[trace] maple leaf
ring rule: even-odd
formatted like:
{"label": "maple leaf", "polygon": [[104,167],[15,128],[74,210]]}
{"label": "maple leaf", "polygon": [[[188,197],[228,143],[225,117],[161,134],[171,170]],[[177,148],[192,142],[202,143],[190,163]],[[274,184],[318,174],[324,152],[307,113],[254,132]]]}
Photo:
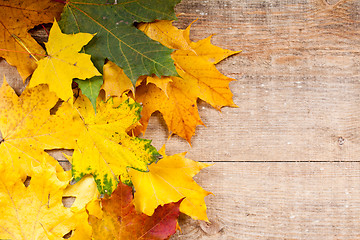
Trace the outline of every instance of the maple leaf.
{"label": "maple leaf", "polygon": [[31,36],[28,32],[31,28],[43,23],[49,23],[53,21],[53,19],[59,17],[61,12],[63,9],[63,4],[50,0],[44,0],[35,2],[32,0],[18,0],[14,1],[3,1],[0,5],[0,35],[2,36],[0,39],[0,45],[2,49],[0,51],[0,57],[4,57],[10,65],[16,66],[21,76],[24,80],[31,74],[32,74],[36,67],[36,59],[40,58],[45,55],[45,51],[42,48]]}
{"label": "maple leaf", "polygon": [[147,171],[147,165],[157,160],[158,154],[155,148],[151,145],[151,141],[130,136],[126,133],[132,125],[136,124],[140,117],[139,113],[141,110],[140,105],[130,98],[117,107],[113,105],[111,98],[108,102],[99,101],[97,104],[97,114],[93,109],[89,100],[81,95],[75,101],[74,106],[78,109],[83,125],[80,131],[80,136],[77,140],[77,146],[72,157],[72,170],[74,178],[78,180],[87,174],[92,174],[98,186],[99,192],[110,194],[114,190],[120,175],[124,182],[130,182],[126,168],[134,168],[140,171]]}
{"label": "maple leaf", "polygon": [[12,162],[11,166],[22,171],[22,174],[30,175],[32,167],[39,165],[44,158],[50,164],[57,167],[59,172],[64,172],[56,160],[48,155],[44,150],[49,149],[59,149],[63,148],[72,149],[75,145],[74,139],[77,134],[76,130],[77,125],[73,118],[73,112],[71,106],[65,102],[59,108],[56,115],[51,115],[49,110],[54,107],[58,100],[55,94],[51,93],[46,85],[40,85],[30,89],[26,88],[19,98],[14,91],[7,83],[4,79],[0,92],[0,162]]}
{"label": "maple leaf", "polygon": [[[191,138],[194,134],[197,125],[204,125],[200,118],[197,107],[197,93],[198,89],[194,86],[190,84],[183,79],[175,77],[172,77],[166,89],[166,93],[159,88],[154,84],[150,83],[146,84],[142,84],[136,88],[136,101],[143,103],[143,109],[141,113],[142,117],[140,121],[142,125],[137,127],[135,131],[145,132],[151,115],[156,111],[161,112],[170,132],[174,133],[185,139],[190,143]],[[153,77],[154,80],[157,77]]]}
{"label": "maple leaf", "polygon": [[81,90],[83,94],[89,98],[95,110],[96,110],[96,102],[99,95],[101,88],[106,92],[106,96],[100,99],[106,100],[113,96],[116,97],[127,91],[132,90],[134,93],[134,87],[131,81],[126,75],[123,70],[114,63],[109,61],[103,67],[103,77],[94,77],[90,79],[84,80],[75,80]]}
{"label": "maple leaf", "polygon": [[96,102],[101,88],[103,84],[103,78],[100,76],[96,77],[94,77],[89,79],[83,80],[74,79],[76,80],[75,81],[78,85],[84,95],[89,98],[94,109],[96,112]]}
{"label": "maple leaf", "polygon": [[171,25],[173,21],[162,20],[162,21],[157,20],[151,24],[144,23],[140,23],[137,28],[142,31],[151,38],[155,39],[160,42],[165,46],[171,49],[192,50],[192,47],[190,46],[191,42],[189,38],[189,27],[185,30],[181,30]]}
{"label": "maple leaf", "polygon": [[135,189],[134,203],[137,210],[151,216],[157,206],[178,201],[183,198],[185,198],[180,207],[180,211],[196,219],[208,221],[206,213],[206,207],[204,197],[211,194],[200,187],[192,178],[194,176],[202,169],[211,165],[212,164],[201,163],[185,158],[186,153],[178,154],[171,156],[166,156],[164,147],[158,152],[162,154],[163,158],[156,163],[149,165],[149,172],[140,172],[133,169],[129,171],[130,176]]}
{"label": "maple leaf", "polygon": [[90,215],[89,217],[89,221],[93,229],[93,239],[110,239],[133,240],[137,239],[156,240],[167,239],[176,232],[177,220],[179,213],[179,206],[181,200],[175,203],[171,203],[157,208],[151,217],[141,213],[137,213],[132,202],[133,201],[132,188],[120,182],[117,188],[109,199],[102,199],[101,201],[103,213],[101,218]]}
{"label": "maple leaf", "polygon": [[29,87],[33,87],[40,84],[45,83],[49,85],[49,89],[57,94],[59,98],[63,99],[64,101],[68,101],[70,99],[69,103],[72,104],[73,94],[71,85],[73,78],[77,78],[84,79],[99,75],[101,75],[94,66],[90,59],[90,55],[83,53],[79,53],[83,46],[87,44],[93,37],[93,34],[83,33],[79,33],[71,35],[67,35],[62,33],[55,19],[49,35],[49,41],[45,44],[47,51],[47,57],[37,62],[38,67],[33,74],[30,82]]}
{"label": "maple leaf", "polygon": [[160,78],[148,76],[146,79],[146,84],[152,83],[153,84],[163,91],[165,93],[166,97],[170,98],[169,97],[167,90],[168,90],[169,83],[173,81],[170,77],[166,77]]}
{"label": "maple leaf", "polygon": [[123,70],[114,63],[110,61],[104,65],[103,72],[103,74],[104,82],[101,88],[102,89],[106,92],[106,94],[105,98],[108,99],[109,97],[116,96],[121,96],[124,92],[128,90],[132,90],[134,93],[134,88],[130,80],[126,75]]}
{"label": "maple leaf", "polygon": [[132,1],[120,0],[116,1],[100,0],[89,0],[71,1],[66,2],[61,18],[60,25],[63,31],[67,33],[75,33],[80,32],[97,33],[93,40],[89,45],[85,47],[85,51],[90,54],[96,67],[101,71],[106,58],[121,67],[134,84],[139,76],[155,74],[159,76],[177,75],[174,66],[173,61],[170,56],[171,50],[152,40],[145,35],[134,26],[134,22],[151,22],[157,19],[175,19],[174,6],[181,0],[138,0]]}
{"label": "maple leaf", "polygon": [[[70,239],[73,240],[86,240],[86,239],[90,240],[94,239],[92,237],[92,229],[89,223],[88,222],[89,215],[88,214],[86,211],[81,211],[83,212],[78,213],[74,216],[77,218],[73,220],[76,221],[78,223],[75,230],[74,229],[72,233]],[[101,238],[99,239],[104,239],[102,238]]]}
{"label": "maple leaf", "polygon": [[0,171],[0,239],[61,239],[67,233],[76,228],[77,223],[73,219],[74,215],[69,208],[65,208],[62,203],[62,194],[70,179],[63,181],[58,179],[54,168],[49,168],[43,164],[35,167],[31,176],[30,184],[26,187],[17,171],[9,171],[4,164],[0,164]]}
{"label": "maple leaf", "polygon": [[97,186],[95,182],[93,177],[90,175],[84,177],[79,181],[72,185],[67,186],[67,187],[64,191],[63,197],[74,197],[76,198],[72,205],[71,206],[72,211],[77,212],[84,210],[86,206],[89,202],[94,200],[98,198],[99,197],[99,193],[97,189]]}
{"label": "maple leaf", "polygon": [[64,192],[63,197],[68,197],[75,198],[75,200],[71,206],[71,211],[75,213],[76,220],[74,221],[78,222],[76,229],[72,232],[71,239],[73,240],[77,239],[82,240],[87,239],[91,239],[92,229],[88,222],[88,212],[94,212],[85,208],[89,205],[94,204],[93,202],[98,201],[99,193],[97,189],[97,186],[92,176],[89,175],[84,177],[78,182],[72,185],[68,185]]}
{"label": "maple leaf", "polygon": [[[148,121],[152,113],[158,110],[162,113],[170,131],[184,138],[190,143],[192,135],[194,135],[196,126],[203,124],[199,117],[196,102],[199,97],[219,111],[224,106],[236,107],[232,100],[232,94],[228,86],[230,82],[234,80],[223,75],[216,69],[215,64],[227,57],[239,52],[232,51],[220,48],[211,44],[211,37],[195,42],[190,41],[189,35],[191,25],[185,30],[180,30],[173,26],[171,21],[156,21],[158,22],[140,24],[139,29],[143,31],[151,38],[158,41],[164,45],[171,48],[178,49],[172,54],[176,67],[177,71],[181,78],[175,77],[164,77],[172,79],[167,85],[166,92],[160,91],[152,84],[142,85],[137,89],[136,100],[143,103],[142,120],[140,121],[143,125],[142,132],[145,132]],[[162,82],[167,80],[154,76],[151,80],[153,83],[157,81]]]}
{"label": "maple leaf", "polygon": [[153,23],[143,23],[139,25],[139,29],[143,31],[151,38],[170,48],[177,49],[172,54],[179,77],[174,76],[170,77],[165,77],[149,76],[145,79],[139,78],[137,85],[135,99],[143,104],[142,117],[140,121],[142,126],[137,126],[134,131],[137,135],[140,132],[145,133],[150,117],[155,111],[161,112],[171,134],[176,134],[185,139],[190,143],[191,139],[195,132],[196,126],[200,125],[204,125],[200,118],[197,107],[197,100],[200,98],[218,110],[225,106],[236,107],[232,99],[232,94],[229,88],[229,83],[234,80],[223,75],[216,69],[215,64],[227,57],[239,52],[219,48],[211,44],[211,37],[195,42],[190,41],[189,35],[191,25],[185,30],[178,29],[172,25],[172,21],[157,21]]}

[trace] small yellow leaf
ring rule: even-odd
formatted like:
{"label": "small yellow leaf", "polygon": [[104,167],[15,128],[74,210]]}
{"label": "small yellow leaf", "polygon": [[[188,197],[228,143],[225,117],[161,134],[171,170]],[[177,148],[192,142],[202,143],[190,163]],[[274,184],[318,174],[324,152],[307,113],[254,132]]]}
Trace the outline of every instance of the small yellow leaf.
{"label": "small yellow leaf", "polygon": [[104,90],[106,94],[105,99],[108,99],[109,97],[116,96],[121,96],[124,92],[128,90],[132,90],[134,93],[134,87],[130,80],[126,75],[123,70],[114,63],[110,61],[109,61],[104,65],[103,70],[103,76],[104,82],[101,89],[103,89]]}
{"label": "small yellow leaf", "polygon": [[71,211],[75,214],[74,219],[78,224],[71,237],[72,240],[82,240],[91,239],[92,233],[92,229],[88,222],[89,215],[87,210],[87,206],[97,201],[100,195],[97,189],[97,186],[92,176],[85,176],[78,182],[72,185],[68,185],[64,192],[63,197],[75,197],[75,200],[71,206]]}
{"label": "small yellow leaf", "polygon": [[175,202],[185,197],[180,206],[180,211],[196,219],[208,221],[206,213],[206,207],[204,197],[211,194],[200,187],[192,178],[195,175],[202,169],[212,165],[198,162],[185,158],[186,153],[178,154],[171,156],[166,156],[165,151],[165,147],[159,151],[164,157],[156,163],[152,163],[149,167],[149,172],[140,172],[133,169],[129,170],[129,173],[135,189],[134,202],[136,209],[148,215],[152,215],[157,206],[166,204],[171,202]]}
{"label": "small yellow leaf", "polygon": [[49,85],[49,89],[57,94],[58,97],[72,104],[73,94],[71,85],[73,78],[85,79],[101,75],[90,60],[90,55],[83,53],[79,53],[83,46],[87,44],[93,37],[93,34],[81,33],[69,35],[63,34],[55,20],[53,25],[50,31],[49,40],[45,45],[47,50],[47,57],[37,62],[38,66],[33,75],[30,81],[29,87],[33,87],[40,84],[45,83]]}
{"label": "small yellow leaf", "polygon": [[100,219],[103,217],[103,213],[100,205],[101,199],[95,199],[97,200],[93,200],[87,204],[86,209],[88,211],[89,215],[91,215],[95,216]]}

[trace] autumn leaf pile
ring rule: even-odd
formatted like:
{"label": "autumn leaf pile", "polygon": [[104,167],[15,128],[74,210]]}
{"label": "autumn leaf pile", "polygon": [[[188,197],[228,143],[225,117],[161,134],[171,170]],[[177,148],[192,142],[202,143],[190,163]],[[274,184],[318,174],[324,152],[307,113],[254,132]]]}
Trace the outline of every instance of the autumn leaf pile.
{"label": "autumn leaf pile", "polygon": [[[181,0],[138,0],[134,1],[82,0],[73,1],[45,0],[38,1],[22,0],[9,1],[1,0],[0,56],[17,69],[24,82],[30,82],[19,97],[8,83],[4,75],[0,91],[0,239],[168,239],[179,227],[177,221],[180,212],[198,220],[208,221],[204,198],[211,193],[199,186],[193,179],[197,172],[210,165],[187,159],[184,153],[167,156],[164,148],[158,150],[151,145],[151,141],[136,136],[145,132],[150,116],[157,111],[161,113],[171,134],[176,134],[190,142],[197,125],[203,125],[198,113],[197,100],[201,99],[218,110],[225,106],[234,106],[228,84],[234,80],[223,75],[216,69],[215,64],[236,52],[219,48],[211,44],[210,37],[197,42],[190,41],[190,26],[184,31],[171,25],[176,18],[174,8]],[[52,23],[47,40],[43,45],[34,40],[27,30],[45,23]],[[72,149],[72,155],[65,155],[71,165],[71,170],[67,171],[46,151],[55,150]],[[64,204],[67,200],[73,200],[71,206]]]}

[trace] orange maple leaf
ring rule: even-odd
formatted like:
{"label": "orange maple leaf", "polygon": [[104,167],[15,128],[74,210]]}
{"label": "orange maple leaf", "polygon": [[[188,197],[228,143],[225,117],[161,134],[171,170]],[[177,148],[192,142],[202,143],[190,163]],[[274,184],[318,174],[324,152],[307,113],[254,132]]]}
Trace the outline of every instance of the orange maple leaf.
{"label": "orange maple leaf", "polygon": [[[199,116],[196,104],[198,98],[202,99],[213,107],[218,110],[225,106],[236,107],[232,99],[232,94],[229,88],[229,83],[236,79],[229,78],[220,73],[216,68],[215,64],[229,56],[239,52],[219,48],[211,44],[211,36],[197,42],[192,42],[189,37],[190,30],[190,26],[185,30],[180,30],[173,26],[171,21],[159,21],[152,23],[141,24],[138,28],[151,38],[170,48],[177,49],[172,55],[178,74],[182,77],[167,77],[159,78],[155,76],[151,78],[151,83],[143,84],[137,89],[136,96],[136,100],[143,103],[142,117],[141,122],[143,126],[140,132],[145,132],[151,114],[157,110],[161,112],[170,131],[185,139],[190,143],[191,139],[195,132],[196,126],[203,124]],[[161,83],[170,78],[165,92],[153,84],[157,80]]]}
{"label": "orange maple leaf", "polygon": [[36,59],[45,56],[45,51],[31,36],[27,31],[40,24],[53,22],[54,19],[59,17],[64,5],[52,0],[32,1],[34,0],[17,0],[15,1],[3,1],[0,5],[0,34],[3,38],[0,38],[0,45],[2,49],[0,51],[0,57],[4,57],[10,65],[16,66],[21,76],[24,80],[36,69]]}

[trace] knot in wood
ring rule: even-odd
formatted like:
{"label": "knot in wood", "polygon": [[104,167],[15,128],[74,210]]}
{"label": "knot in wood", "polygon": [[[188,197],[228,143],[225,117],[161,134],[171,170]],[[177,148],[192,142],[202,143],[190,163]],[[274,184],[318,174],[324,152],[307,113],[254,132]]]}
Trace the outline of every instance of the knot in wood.
{"label": "knot in wood", "polygon": [[201,221],[200,223],[200,227],[203,231],[204,232],[209,235],[215,235],[221,231],[223,227],[221,226],[220,225],[217,221],[211,220],[211,222],[207,222]]}
{"label": "knot in wood", "polygon": [[338,140],[339,145],[343,145],[345,143],[345,139],[343,137],[339,137]]}
{"label": "knot in wood", "polygon": [[325,0],[325,2],[329,5],[334,5],[339,4],[343,1],[341,0]]}

